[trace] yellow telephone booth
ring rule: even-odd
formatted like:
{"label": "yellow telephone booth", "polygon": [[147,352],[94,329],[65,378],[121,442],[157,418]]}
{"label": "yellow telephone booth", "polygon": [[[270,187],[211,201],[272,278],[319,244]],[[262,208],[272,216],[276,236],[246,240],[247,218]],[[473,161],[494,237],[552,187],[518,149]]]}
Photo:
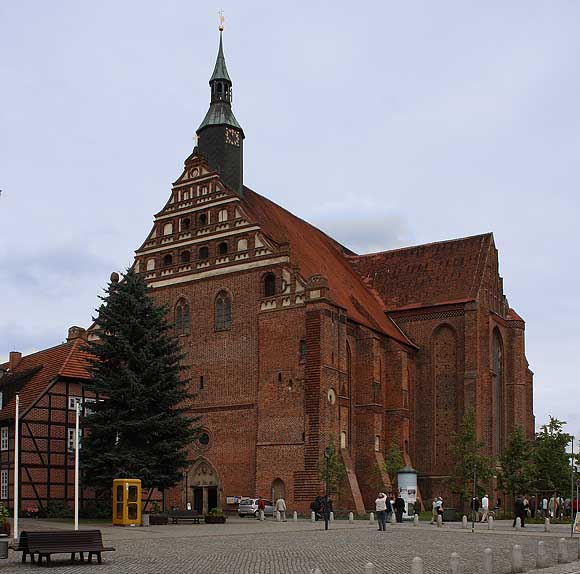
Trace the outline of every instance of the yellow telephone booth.
{"label": "yellow telephone booth", "polygon": [[130,526],[141,526],[141,480],[137,479],[115,479],[113,482],[113,525]]}

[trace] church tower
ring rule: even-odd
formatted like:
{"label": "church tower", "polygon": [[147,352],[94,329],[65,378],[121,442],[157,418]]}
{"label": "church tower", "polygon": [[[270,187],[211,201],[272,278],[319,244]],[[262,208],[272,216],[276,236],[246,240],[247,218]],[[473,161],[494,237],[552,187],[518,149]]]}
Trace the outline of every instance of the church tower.
{"label": "church tower", "polygon": [[209,166],[217,171],[224,182],[233,192],[241,196],[243,192],[243,148],[244,132],[234,116],[232,109],[232,83],[227,70],[223,49],[222,33],[224,25],[220,25],[220,37],[218,54],[214,70],[209,82],[211,97],[209,109],[197,131],[198,139],[197,147],[195,151],[204,156]]}

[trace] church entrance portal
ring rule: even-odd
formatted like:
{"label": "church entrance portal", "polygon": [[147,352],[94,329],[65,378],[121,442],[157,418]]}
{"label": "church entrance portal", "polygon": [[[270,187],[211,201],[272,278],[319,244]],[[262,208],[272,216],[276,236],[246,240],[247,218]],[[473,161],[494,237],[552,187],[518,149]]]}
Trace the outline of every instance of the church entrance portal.
{"label": "church entrance portal", "polygon": [[193,509],[200,514],[206,514],[209,510],[220,507],[219,490],[219,481],[216,471],[207,460],[203,459],[194,464],[189,474],[189,484],[191,485],[192,493]]}

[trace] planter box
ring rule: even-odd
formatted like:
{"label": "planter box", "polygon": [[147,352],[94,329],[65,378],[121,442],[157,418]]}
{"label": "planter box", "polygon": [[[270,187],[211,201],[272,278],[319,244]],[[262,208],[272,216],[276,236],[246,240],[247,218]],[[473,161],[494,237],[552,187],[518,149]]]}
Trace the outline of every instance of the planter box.
{"label": "planter box", "polygon": [[152,514],[150,515],[149,516],[149,525],[167,525],[168,523],[168,515],[164,514]]}
{"label": "planter box", "polygon": [[224,516],[205,515],[204,518],[205,523],[210,524],[224,524],[226,521],[226,516]]}

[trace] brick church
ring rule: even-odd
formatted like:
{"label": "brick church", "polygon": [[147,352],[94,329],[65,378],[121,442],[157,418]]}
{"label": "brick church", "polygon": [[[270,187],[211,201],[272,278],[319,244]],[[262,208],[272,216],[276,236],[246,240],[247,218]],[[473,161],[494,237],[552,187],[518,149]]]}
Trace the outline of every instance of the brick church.
{"label": "brick church", "polygon": [[[321,488],[319,466],[325,447],[333,441],[348,471],[337,505],[362,512],[372,506],[376,493],[376,468],[382,466],[385,451],[393,442],[401,447],[406,462],[417,470],[422,498],[449,494],[446,478],[451,471],[450,439],[468,409],[475,408],[478,433],[492,455],[499,455],[513,426],[522,425],[530,435],[534,432],[532,373],[525,358],[525,322],[508,304],[499,272],[498,254],[492,233],[371,254],[359,255],[243,184],[244,131],[232,111],[232,82],[226,66],[220,33],[219,52],[210,82],[210,107],[197,131],[198,141],[142,246],[136,252],[135,269],[144,275],[157,301],[169,306],[186,356],[187,377],[195,394],[190,411],[202,415],[203,434],[191,448],[191,468],[168,498],[171,504],[183,506],[189,501],[199,510],[226,505],[235,496],[285,496],[290,509],[306,510]],[[387,475],[382,475],[385,490],[389,488]]]}

